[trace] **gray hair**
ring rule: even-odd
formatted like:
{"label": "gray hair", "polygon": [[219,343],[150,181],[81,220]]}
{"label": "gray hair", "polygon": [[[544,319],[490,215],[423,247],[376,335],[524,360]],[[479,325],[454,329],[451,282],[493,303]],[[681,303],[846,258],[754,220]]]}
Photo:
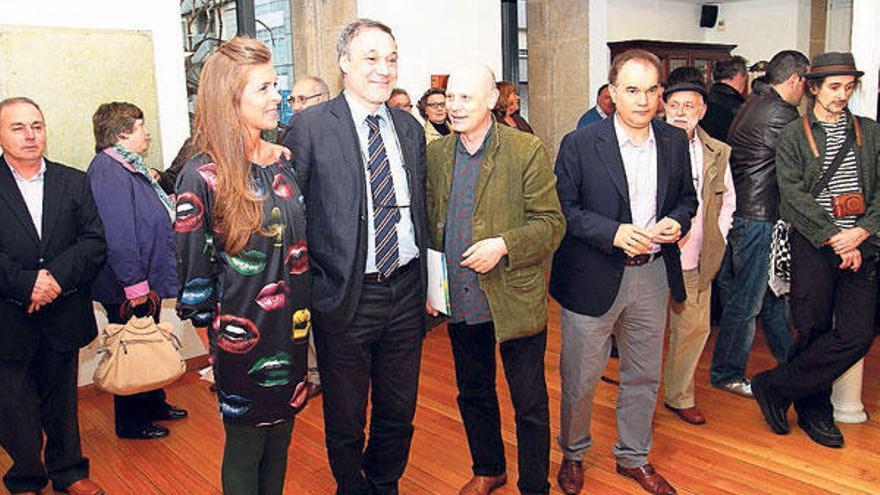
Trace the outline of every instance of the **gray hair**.
{"label": "gray hair", "polygon": [[8,106],[22,103],[31,105],[39,111],[42,116],[43,114],[42,110],[40,107],[35,101],[30,98],[22,96],[15,97],[11,97],[4,99],[0,102],[0,115],[2,115],[3,109]]}
{"label": "gray hair", "polygon": [[341,32],[337,40],[336,46],[338,59],[345,55],[349,55],[351,42],[361,31],[371,29],[376,29],[384,32],[391,36],[396,41],[390,27],[381,22],[366,18],[359,18],[346,26]]}

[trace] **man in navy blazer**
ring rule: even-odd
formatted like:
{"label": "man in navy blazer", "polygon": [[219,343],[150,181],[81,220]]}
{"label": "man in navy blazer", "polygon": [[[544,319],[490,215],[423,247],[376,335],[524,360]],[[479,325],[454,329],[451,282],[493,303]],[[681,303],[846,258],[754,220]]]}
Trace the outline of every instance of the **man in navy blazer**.
{"label": "man in navy blazer", "polygon": [[[424,246],[428,243],[425,204],[425,140],[422,128],[409,113],[384,105],[397,79],[397,46],[390,29],[377,21],[358,19],[341,31],[337,47],[345,91],[334,99],[295,114],[283,143],[292,150],[297,179],[305,196],[310,265],[312,274],[313,320],[318,362],[324,393],[325,434],[330,466],[338,486],[337,494],[396,494],[408,458],[417,393],[421,346],[425,330],[426,275]],[[367,397],[371,387],[370,439],[364,449]]]}
{"label": "man in navy blazer", "polygon": [[[36,103],[23,96],[0,100],[0,226],[0,320],[4,324],[0,336],[0,383],[4,384],[0,398],[0,444],[14,462],[2,480],[11,493],[39,493],[50,479],[55,490],[77,495],[97,495],[104,492],[88,477],[88,460],[82,456],[77,415],[77,377],[79,348],[93,340],[97,331],[91,296],[91,284],[105,260],[104,234],[86,175],[78,170],[44,159],[46,136],[44,117]],[[41,456],[44,431],[46,436],[45,453]]]}
{"label": "man in navy blazer", "polygon": [[659,59],[646,51],[633,50],[616,57],[609,73],[609,87],[617,109],[610,118],[567,135],[562,141],[556,162],[557,190],[567,222],[567,233],[554,257],[549,292],[562,306],[561,322],[563,342],[561,356],[562,396],[559,444],[565,456],[557,478],[564,493],[577,494],[584,485],[581,460],[592,442],[589,434],[593,393],[609,356],[612,334],[616,335],[620,358],[620,389],[618,397],[618,442],[614,448],[618,473],[636,480],[648,493],[664,495],[675,494],[675,489],[647,463],[651,442],[651,425],[660,379],[666,312],[669,290],[676,301],[684,301],[685,295],[677,241],[688,231],[698,203],[692,178],[686,133],[654,118],[661,96]]}

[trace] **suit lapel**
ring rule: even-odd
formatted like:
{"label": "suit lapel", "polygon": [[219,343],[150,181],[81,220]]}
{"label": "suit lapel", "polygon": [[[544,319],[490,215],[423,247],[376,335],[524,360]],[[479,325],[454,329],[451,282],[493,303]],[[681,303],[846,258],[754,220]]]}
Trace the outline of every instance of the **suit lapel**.
{"label": "suit lapel", "polygon": [[43,205],[42,224],[41,228],[42,232],[41,255],[48,244],[47,240],[53,231],[54,224],[58,218],[61,206],[60,198],[64,198],[63,191],[65,186],[61,178],[57,176],[55,167],[47,160],[47,167],[45,175]]}
{"label": "suit lapel", "polygon": [[711,197],[708,195],[717,192],[723,192],[723,181],[721,184],[721,191],[714,191],[717,175],[718,177],[717,157],[718,151],[711,147],[707,141],[706,137],[707,135],[702,129],[698,128],[697,131],[701,143],[703,163],[702,164],[703,181],[701,194],[704,199]]}
{"label": "suit lapel", "polygon": [[493,131],[485,147],[482,162],[478,176],[478,180],[475,191],[474,200],[475,209],[479,203],[495,165],[494,157],[499,145],[498,132],[499,134],[498,124],[493,122]]}
{"label": "suit lapel", "polygon": [[670,137],[659,124],[652,122],[656,142],[657,156],[657,190],[656,215],[658,221],[664,214],[663,206],[665,203],[665,199],[668,188],[671,153],[670,146]]}
{"label": "suit lapel", "polygon": [[599,125],[603,126],[602,132],[599,133],[597,147],[601,161],[606,167],[614,185],[625,202],[629,205],[630,199],[628,193],[628,185],[619,145],[618,140],[615,133],[612,116],[594,125]]}
{"label": "suit lapel", "polygon": [[[4,157],[0,156],[0,195],[6,203],[27,232],[36,244],[40,245],[40,239],[23,197],[8,166]],[[44,198],[47,196],[44,189]]]}
{"label": "suit lapel", "polygon": [[330,113],[338,119],[333,131],[337,138],[339,148],[346,163],[343,169],[348,169],[354,176],[361,199],[361,213],[365,212],[366,206],[365,165],[363,159],[363,155],[351,113],[344,95],[340,94],[330,102]]}

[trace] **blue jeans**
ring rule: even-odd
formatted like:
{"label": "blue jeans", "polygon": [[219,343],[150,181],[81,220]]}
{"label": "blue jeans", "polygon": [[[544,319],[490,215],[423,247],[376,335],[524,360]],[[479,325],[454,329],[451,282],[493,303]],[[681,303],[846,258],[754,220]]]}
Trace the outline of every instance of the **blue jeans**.
{"label": "blue jeans", "polygon": [[717,387],[731,381],[744,378],[755,333],[755,318],[760,316],[762,328],[771,352],[780,364],[785,362],[792,344],[791,332],[786,317],[786,304],[784,300],[775,296],[768,287],[768,275],[771,238],[774,223],[754,220],[734,216],[733,225],[728,235],[728,244],[722,266],[716,278],[723,302],[723,312],[714,350],[710,372],[711,383]]}

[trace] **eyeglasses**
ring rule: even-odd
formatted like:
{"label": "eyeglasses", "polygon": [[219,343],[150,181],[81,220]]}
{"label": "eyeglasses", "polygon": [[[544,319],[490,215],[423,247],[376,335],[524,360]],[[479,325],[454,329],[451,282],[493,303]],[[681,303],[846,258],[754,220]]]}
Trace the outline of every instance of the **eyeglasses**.
{"label": "eyeglasses", "polygon": [[446,104],[445,102],[437,102],[433,103],[427,103],[427,107],[429,107],[433,109],[438,109],[443,108],[447,105]]}
{"label": "eyeglasses", "polygon": [[288,103],[292,104],[297,101],[301,106],[305,104],[312,99],[317,98],[325,94],[327,94],[322,92],[308,96],[300,95],[290,95],[288,98]]}

